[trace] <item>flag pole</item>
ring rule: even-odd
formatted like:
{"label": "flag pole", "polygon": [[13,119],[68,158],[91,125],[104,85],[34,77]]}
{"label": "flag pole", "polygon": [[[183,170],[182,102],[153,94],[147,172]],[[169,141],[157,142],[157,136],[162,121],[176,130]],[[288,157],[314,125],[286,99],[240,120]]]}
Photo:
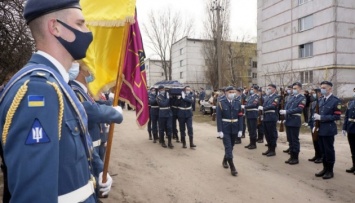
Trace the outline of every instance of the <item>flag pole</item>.
{"label": "flag pole", "polygon": [[[130,23],[126,22],[124,30],[123,44],[120,57],[119,66],[119,70],[117,74],[116,83],[114,94],[113,106],[117,106],[118,105],[119,95],[121,88],[123,79],[122,75],[124,67],[126,51],[127,51],[127,47],[128,39],[130,28]],[[110,125],[107,144],[103,171],[103,183],[107,183],[107,176],[108,170],[111,151],[112,144],[113,138],[113,134],[115,125],[116,124],[112,123]]]}

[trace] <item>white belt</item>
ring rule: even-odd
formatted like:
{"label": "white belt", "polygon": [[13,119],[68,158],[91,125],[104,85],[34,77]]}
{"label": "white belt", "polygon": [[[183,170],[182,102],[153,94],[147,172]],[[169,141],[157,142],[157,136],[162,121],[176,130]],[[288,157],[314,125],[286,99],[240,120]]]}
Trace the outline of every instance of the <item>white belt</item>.
{"label": "white belt", "polygon": [[151,108],[159,108],[159,106],[151,106]]}
{"label": "white belt", "polygon": [[101,145],[101,139],[98,140],[93,142],[93,147],[97,147]]}
{"label": "white belt", "polygon": [[70,202],[74,203],[82,202],[84,201],[92,195],[95,191],[94,184],[95,184],[91,179],[87,184],[82,187],[75,190],[66,194],[62,195],[58,197],[58,203],[70,203]]}
{"label": "white belt", "polygon": [[246,111],[258,111],[258,109],[246,109]]}
{"label": "white belt", "polygon": [[290,114],[296,116],[300,116],[301,118],[301,114]]}
{"label": "white belt", "polygon": [[186,108],[180,107],[178,108],[181,110],[190,110],[192,108],[190,107]]}
{"label": "white belt", "polygon": [[238,119],[223,119],[221,120],[225,122],[229,122],[233,123],[238,121]]}
{"label": "white belt", "polygon": [[267,110],[269,111],[265,111],[264,113],[275,113],[275,110]]}
{"label": "white belt", "polygon": [[348,121],[351,122],[355,122],[355,119],[353,119],[349,118]]}
{"label": "white belt", "polygon": [[169,107],[161,107],[158,109],[162,110],[166,110],[171,108]]}

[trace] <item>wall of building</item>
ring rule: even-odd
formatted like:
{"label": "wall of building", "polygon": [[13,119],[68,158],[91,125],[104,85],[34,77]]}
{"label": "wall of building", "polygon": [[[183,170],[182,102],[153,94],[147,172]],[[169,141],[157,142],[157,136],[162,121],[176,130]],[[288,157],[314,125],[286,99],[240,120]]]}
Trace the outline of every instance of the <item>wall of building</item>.
{"label": "wall of building", "polygon": [[162,68],[161,67],[161,61],[159,60],[153,60],[148,58],[145,61],[146,74],[147,84],[149,87],[160,81],[165,80],[164,72]]}

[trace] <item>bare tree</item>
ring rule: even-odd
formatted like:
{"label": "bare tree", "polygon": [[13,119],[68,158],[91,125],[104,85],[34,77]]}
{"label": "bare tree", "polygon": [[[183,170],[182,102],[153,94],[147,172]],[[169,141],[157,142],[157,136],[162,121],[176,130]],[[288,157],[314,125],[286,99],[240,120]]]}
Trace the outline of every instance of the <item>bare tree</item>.
{"label": "bare tree", "polygon": [[0,66],[0,84],[4,83],[16,72],[25,65],[32,53],[34,49],[34,43],[32,39],[27,26],[22,16],[24,5],[24,0],[7,0],[0,2]]}
{"label": "bare tree", "polygon": [[150,42],[150,45],[153,50],[159,57],[162,62],[162,69],[164,70],[165,80],[172,80],[172,65],[171,61],[172,49],[172,45],[178,40],[185,36],[191,35],[193,31],[193,21],[189,20],[189,21],[181,19],[181,12],[173,12],[170,7],[159,11],[151,10],[149,16],[149,23],[142,26]]}

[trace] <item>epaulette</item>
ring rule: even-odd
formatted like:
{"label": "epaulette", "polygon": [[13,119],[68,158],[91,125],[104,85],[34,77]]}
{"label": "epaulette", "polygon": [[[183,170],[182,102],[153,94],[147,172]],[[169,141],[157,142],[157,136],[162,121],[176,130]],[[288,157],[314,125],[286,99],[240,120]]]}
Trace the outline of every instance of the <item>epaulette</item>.
{"label": "epaulette", "polygon": [[47,81],[50,77],[50,73],[48,72],[37,70],[38,71],[33,71],[30,76],[31,77],[41,77],[46,79]]}

